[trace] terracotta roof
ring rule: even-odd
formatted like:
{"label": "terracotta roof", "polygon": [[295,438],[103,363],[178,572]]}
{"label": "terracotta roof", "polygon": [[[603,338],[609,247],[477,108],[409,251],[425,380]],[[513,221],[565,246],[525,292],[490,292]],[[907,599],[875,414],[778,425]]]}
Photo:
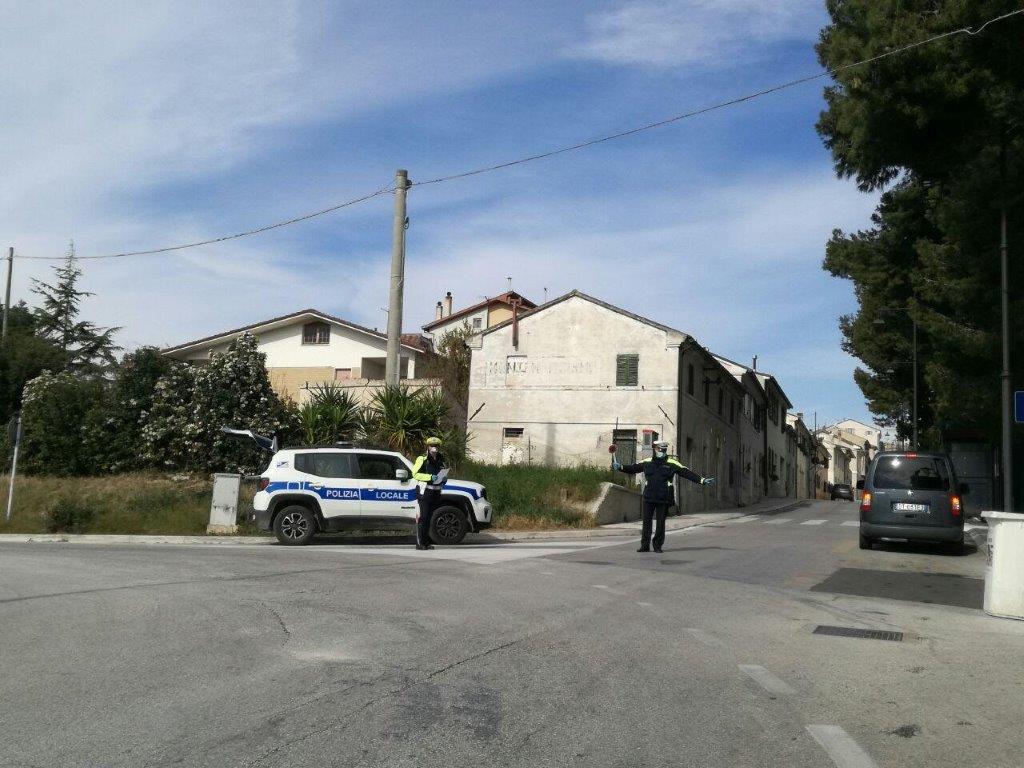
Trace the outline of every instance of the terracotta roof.
{"label": "terracotta roof", "polygon": [[[166,348],[161,350],[161,354],[167,355],[193,347],[249,332],[267,326],[306,316],[350,328],[386,341],[387,335],[380,332],[328,314],[312,308],[308,308],[299,311],[244,326]],[[424,351],[421,347],[407,343],[403,333],[402,346],[417,352]]]}
{"label": "terracotta roof", "polygon": [[423,330],[428,331],[438,326],[446,324],[452,321],[473,313],[490,305],[496,303],[511,305],[512,298],[517,298],[521,300],[521,307],[528,309],[534,308],[538,305],[514,291],[509,291],[502,294],[489,298],[482,302],[455,312],[443,318],[434,320],[423,326]]}
{"label": "terracotta roof", "polygon": [[403,333],[401,336],[401,341],[403,345],[425,352],[432,351],[429,338],[417,333]]}

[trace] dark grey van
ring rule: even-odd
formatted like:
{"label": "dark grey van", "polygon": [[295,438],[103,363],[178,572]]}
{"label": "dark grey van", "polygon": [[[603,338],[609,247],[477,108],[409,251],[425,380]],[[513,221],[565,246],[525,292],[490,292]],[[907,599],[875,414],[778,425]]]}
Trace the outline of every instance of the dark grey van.
{"label": "dark grey van", "polygon": [[875,541],[881,538],[891,538],[930,542],[946,542],[954,552],[962,552],[964,539],[962,494],[968,489],[958,483],[951,461],[945,454],[898,451],[878,453],[868,468],[860,510],[860,549],[870,549]]}

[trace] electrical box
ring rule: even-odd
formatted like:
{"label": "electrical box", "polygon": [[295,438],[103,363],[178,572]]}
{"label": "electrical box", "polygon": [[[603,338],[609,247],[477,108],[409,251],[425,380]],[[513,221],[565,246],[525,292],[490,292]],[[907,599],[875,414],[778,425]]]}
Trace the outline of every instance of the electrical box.
{"label": "electrical box", "polygon": [[237,515],[242,475],[219,473],[214,475],[214,481],[209,523],[207,529],[207,534],[237,534]]}

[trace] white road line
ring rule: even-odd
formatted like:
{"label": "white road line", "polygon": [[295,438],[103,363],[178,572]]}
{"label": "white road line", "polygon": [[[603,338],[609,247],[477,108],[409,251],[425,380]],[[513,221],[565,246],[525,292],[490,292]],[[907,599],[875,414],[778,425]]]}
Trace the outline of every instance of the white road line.
{"label": "white road line", "polygon": [[814,519],[808,520],[799,524],[803,525],[820,525],[828,522],[824,519]]}
{"label": "white road line", "polygon": [[652,603],[642,601],[638,601],[638,605],[649,608],[653,608],[654,607]]}
{"label": "white road line", "polygon": [[605,590],[611,590],[610,586],[599,584],[593,584],[592,586],[595,588]]}
{"label": "white road line", "polygon": [[546,575],[551,576],[555,575],[555,573],[550,571],[539,571],[538,573],[541,575]]}
{"label": "white road line", "polygon": [[756,516],[749,516],[735,519],[730,522],[734,523],[742,523],[751,522],[755,520],[760,519]]}
{"label": "white road line", "polygon": [[685,631],[701,644],[712,648],[719,647],[721,644],[718,639],[702,629],[694,628],[685,628]]}
{"label": "white road line", "polygon": [[787,523],[792,522],[792,519],[786,518],[780,519],[774,519],[765,521],[765,524],[783,524]]}
{"label": "white road line", "polygon": [[794,695],[796,692],[793,688],[770,672],[762,666],[758,665],[740,664],[739,668],[742,672],[759,684],[768,692],[779,695]]}
{"label": "white road line", "polygon": [[819,724],[807,726],[807,730],[810,734],[829,755],[838,768],[878,768],[877,764],[840,726]]}
{"label": "white road line", "polygon": [[841,523],[842,526],[851,527],[859,527],[860,523],[859,521],[845,521]]}

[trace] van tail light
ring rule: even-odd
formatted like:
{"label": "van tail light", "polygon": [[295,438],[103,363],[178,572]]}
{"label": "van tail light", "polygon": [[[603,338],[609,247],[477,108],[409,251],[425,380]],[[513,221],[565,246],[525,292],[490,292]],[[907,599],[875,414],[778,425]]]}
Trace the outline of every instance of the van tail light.
{"label": "van tail light", "polygon": [[260,477],[258,484],[258,491],[264,491],[268,487],[270,480],[266,477]]}
{"label": "van tail light", "polygon": [[918,457],[918,453],[914,452],[909,452],[904,455],[908,459],[917,459]]}
{"label": "van tail light", "polygon": [[866,513],[871,511],[872,507],[872,494],[865,490],[862,494],[860,509],[861,513]]}
{"label": "van tail light", "polygon": [[959,496],[954,495],[950,497],[951,512],[954,517],[960,517],[962,513],[962,509],[961,500]]}

